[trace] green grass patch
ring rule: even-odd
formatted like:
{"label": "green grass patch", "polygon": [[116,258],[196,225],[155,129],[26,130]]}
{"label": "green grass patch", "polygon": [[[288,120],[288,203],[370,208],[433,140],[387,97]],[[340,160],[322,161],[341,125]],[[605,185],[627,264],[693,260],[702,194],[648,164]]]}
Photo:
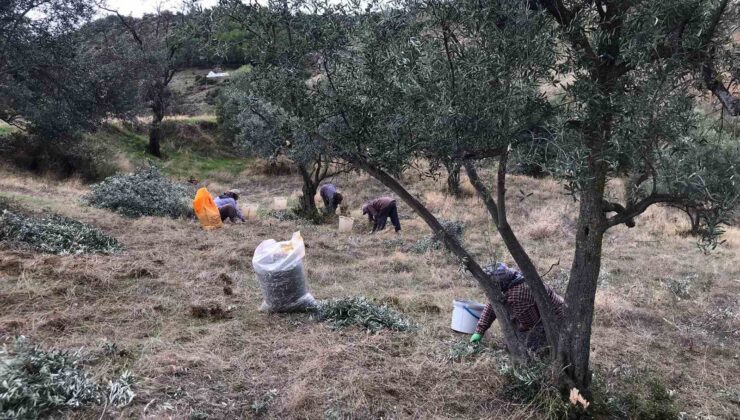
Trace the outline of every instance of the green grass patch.
{"label": "green grass patch", "polygon": [[215,116],[204,115],[166,120],[168,137],[163,140],[161,147],[164,158],[159,160],[150,155],[145,151],[148,144],[148,136],[143,133],[139,133],[122,124],[109,125],[89,136],[94,136],[101,141],[111,145],[114,149],[119,151],[136,167],[142,166],[150,161],[154,161],[160,166],[163,173],[171,177],[179,179],[206,179],[221,176],[233,178],[252,164],[254,159],[234,155],[228,145],[213,140],[213,133],[203,133],[204,139],[194,138],[186,140],[177,137],[177,127],[187,125],[199,126],[204,122],[215,124]]}
{"label": "green grass patch", "polygon": [[167,153],[167,158],[164,162],[162,168],[165,173],[173,177],[183,179],[193,177],[197,179],[209,178],[215,174],[224,174],[228,176],[236,176],[247,168],[253,161],[254,159],[233,157],[211,157],[203,156],[194,152],[183,150],[184,151],[171,152]]}

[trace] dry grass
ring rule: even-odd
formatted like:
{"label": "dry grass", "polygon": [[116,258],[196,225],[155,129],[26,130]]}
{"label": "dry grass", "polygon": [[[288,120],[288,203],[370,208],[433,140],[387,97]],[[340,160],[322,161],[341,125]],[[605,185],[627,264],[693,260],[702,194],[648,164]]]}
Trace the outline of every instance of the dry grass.
{"label": "dry grass", "polygon": [[[493,355],[486,354],[455,364],[445,359],[452,344],[468,338],[448,330],[452,298],[484,299],[482,293],[444,252],[416,255],[402,251],[430,233],[424,224],[399,202],[404,234],[364,235],[359,227],[352,234],[339,234],[335,225],[316,226],[267,218],[204,233],[193,220],[156,218],[129,219],[78,204],[85,187],[78,183],[55,183],[4,172],[0,174],[0,194],[17,198],[25,206],[55,211],[94,224],[119,239],[126,251],[112,256],[51,256],[0,249],[0,340],[21,333],[46,346],[100,352],[101,344],[114,341],[125,354],[100,360],[93,368],[101,376],[126,368],[135,372],[137,398],[122,413],[108,407],[108,416],[163,418],[187,418],[198,413],[217,418],[256,417],[253,403],[265,402],[262,416],[273,418],[538,418],[529,407],[517,405],[500,396],[501,381]],[[683,410],[696,417],[738,418],[740,409],[724,392],[738,389],[740,329],[738,293],[740,229],[729,229],[725,246],[709,256],[701,255],[691,239],[680,236],[682,217],[669,209],[655,208],[639,219],[637,229],[617,228],[607,235],[594,331],[593,362],[605,372],[654,370],[676,394]],[[268,315],[257,312],[262,297],[251,267],[252,252],[261,240],[288,238],[294,230],[301,230],[309,246],[306,262],[310,289],[318,299],[364,295],[401,310],[421,326],[417,332],[369,334],[354,328],[335,331],[302,315]],[[509,218],[542,270],[560,259],[561,263],[548,278],[567,273],[572,252],[575,205],[554,182],[513,176],[510,180]],[[484,261],[497,257],[511,262],[480,204],[474,196],[455,201],[441,194],[442,181],[415,180],[410,188],[444,217],[463,221],[467,224],[466,244]],[[297,176],[271,177],[248,171],[228,185],[209,184],[209,189],[240,188],[244,199],[267,209],[275,196],[287,196],[301,185]],[[351,175],[334,178],[352,211],[368,199],[389,191],[366,176]],[[691,279],[691,298],[678,300],[666,285],[668,279]],[[193,317],[193,308],[221,308],[228,316]],[[487,336],[490,346],[501,347],[496,327]],[[78,417],[100,416],[101,407],[72,414]],[[521,200],[519,190],[534,194]]]}

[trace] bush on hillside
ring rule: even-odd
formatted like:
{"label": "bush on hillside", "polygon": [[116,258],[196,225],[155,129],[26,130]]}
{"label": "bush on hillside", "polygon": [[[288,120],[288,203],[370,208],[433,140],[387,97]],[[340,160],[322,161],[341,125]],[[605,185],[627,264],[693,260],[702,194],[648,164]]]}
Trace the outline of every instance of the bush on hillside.
{"label": "bush on hillside", "polygon": [[0,241],[22,248],[30,248],[42,252],[57,254],[104,253],[111,253],[121,249],[120,244],[113,238],[93,227],[78,221],[57,215],[38,218],[15,213],[8,210],[3,210],[0,214]]}
{"label": "bush on hillside", "polygon": [[23,133],[13,133],[12,135],[0,137],[0,157],[13,166],[39,174],[49,175],[61,178],[77,176],[87,181],[97,181],[116,173],[116,166],[113,158],[114,152],[104,144],[95,140],[92,136],[62,139],[51,142],[41,138]]}
{"label": "bush on hillside", "polygon": [[0,419],[31,419],[50,414],[55,410],[80,407],[91,404],[99,404],[107,398],[109,405],[119,407],[127,405],[133,400],[134,394],[130,387],[133,381],[129,372],[124,371],[119,378],[108,382],[107,387],[99,385],[83,367],[84,360],[79,351],[74,353],[57,350],[46,351],[37,346],[32,346],[25,337],[21,336],[15,342],[11,349],[4,347],[0,350]]}
{"label": "bush on hillside", "polygon": [[91,191],[85,198],[89,204],[95,207],[111,210],[127,217],[156,216],[166,216],[174,218],[190,215],[192,211],[189,203],[193,193],[185,186],[171,181],[162,174],[156,166],[151,167],[132,174],[116,175],[107,178],[103,181],[91,187]]}

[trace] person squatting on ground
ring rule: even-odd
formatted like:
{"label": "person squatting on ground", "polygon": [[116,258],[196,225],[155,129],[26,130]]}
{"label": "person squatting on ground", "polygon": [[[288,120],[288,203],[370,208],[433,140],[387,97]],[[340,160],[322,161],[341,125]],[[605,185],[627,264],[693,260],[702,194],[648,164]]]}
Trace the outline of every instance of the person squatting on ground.
{"label": "person squatting on ground", "polygon": [[237,219],[243,222],[246,221],[237,203],[239,190],[229,190],[216,198],[215,203],[219,210],[221,221],[228,219],[233,223],[235,223]]}
{"label": "person squatting on ground", "polygon": [[319,192],[324,204],[325,208],[325,212],[328,214],[334,214],[336,210],[343,201],[343,197],[341,193],[337,192],[336,185],[329,183],[321,186]]}
{"label": "person squatting on ground", "polygon": [[[524,277],[521,272],[510,268],[500,262],[493,265],[484,267],[484,271],[492,278],[499,283],[506,300],[506,306],[510,313],[512,320],[518,327],[518,331],[523,334],[528,349],[534,352],[539,352],[547,346],[547,342],[544,327],[540,318],[540,314],[529,286],[524,283]],[[496,319],[492,305],[487,302],[478,322],[476,330],[470,340],[473,344],[478,342]],[[546,290],[550,299],[554,313],[560,322],[563,317],[563,298],[556,293],[550,286],[545,284]]]}
{"label": "person squatting on ground", "polygon": [[370,222],[374,222],[372,233],[382,230],[385,228],[387,220],[390,216],[391,221],[395,228],[396,233],[400,233],[401,229],[400,221],[398,215],[396,201],[390,197],[379,197],[365,203],[362,208],[363,215],[367,214]]}

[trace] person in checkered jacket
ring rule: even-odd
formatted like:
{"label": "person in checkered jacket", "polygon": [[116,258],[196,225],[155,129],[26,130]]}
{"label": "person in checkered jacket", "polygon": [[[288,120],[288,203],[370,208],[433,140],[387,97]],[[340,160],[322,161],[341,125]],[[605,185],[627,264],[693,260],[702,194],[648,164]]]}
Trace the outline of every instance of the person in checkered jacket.
{"label": "person in checkered jacket", "polygon": [[[524,283],[524,277],[522,273],[509,267],[505,264],[500,262],[489,266],[484,267],[484,271],[493,279],[499,283],[506,299],[506,305],[510,313],[513,322],[518,326],[518,330],[524,337],[527,347],[531,350],[537,352],[548,346],[543,325],[540,318],[540,314],[529,286]],[[487,303],[482,313],[475,332],[469,341],[476,343],[480,341],[482,337],[496,319],[491,303]],[[553,310],[559,321],[563,319],[563,298],[556,293],[550,286],[545,284],[545,287],[551,302]]]}

